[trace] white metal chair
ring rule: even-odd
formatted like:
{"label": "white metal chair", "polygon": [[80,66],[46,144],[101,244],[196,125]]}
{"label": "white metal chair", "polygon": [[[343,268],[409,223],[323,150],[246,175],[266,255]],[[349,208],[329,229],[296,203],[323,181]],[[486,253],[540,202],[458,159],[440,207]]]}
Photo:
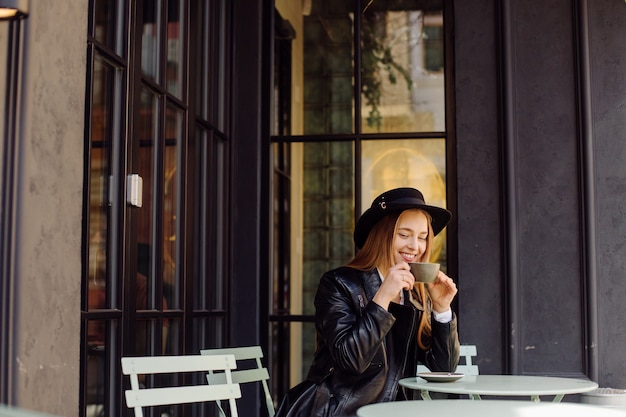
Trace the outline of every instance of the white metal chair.
{"label": "white metal chair", "polygon": [[[465,362],[458,365],[455,372],[470,376],[479,375],[479,371],[478,366],[472,363],[472,357],[477,356],[477,350],[475,345],[460,345],[460,362]],[[425,372],[429,372],[429,370],[426,366],[422,365],[417,365],[417,373]],[[423,399],[430,399],[430,394],[426,391],[422,390],[421,395]]]}
{"label": "white metal chair", "polygon": [[[131,389],[125,392],[127,406],[134,409],[136,417],[143,417],[142,407],[206,402],[210,401],[229,400],[231,417],[238,417],[235,399],[241,398],[241,392],[239,384],[232,381],[231,370],[236,368],[236,361],[234,355],[217,355],[213,356],[197,355],[180,356],[125,357],[121,359],[123,375],[130,375]],[[141,387],[139,381],[139,375],[162,374],[176,374],[196,372],[202,373],[202,378],[207,372],[222,371],[224,383],[212,385],[193,385],[146,388]]]}
{"label": "white metal chair", "polygon": [[[474,375],[479,375],[479,371],[478,366],[472,363],[472,357],[477,356],[477,350],[475,345],[461,345],[460,350],[461,362],[464,360],[464,363],[461,363],[457,366],[456,372],[471,376]],[[417,369],[417,373],[428,372],[430,371],[426,366],[422,365],[418,365]]]}
{"label": "white metal chair", "polygon": [[[254,382],[260,382],[263,388],[265,397],[265,401],[269,417],[274,417],[275,413],[275,409],[268,385],[269,375],[267,368],[263,366],[261,359],[264,357],[261,346],[249,346],[247,347],[220,348],[200,350],[202,355],[215,355],[230,354],[234,355],[238,363],[237,370],[232,371],[232,381],[240,384]],[[223,383],[223,374],[211,372],[207,375],[208,384]],[[250,369],[241,369],[245,367]],[[252,368],[249,367],[252,363]]]}
{"label": "white metal chair", "polygon": [[477,356],[477,349],[475,345],[460,345],[460,356],[465,359],[465,363],[457,366],[456,372],[462,373],[470,376],[479,375],[479,370],[478,365],[472,364],[472,357]]}

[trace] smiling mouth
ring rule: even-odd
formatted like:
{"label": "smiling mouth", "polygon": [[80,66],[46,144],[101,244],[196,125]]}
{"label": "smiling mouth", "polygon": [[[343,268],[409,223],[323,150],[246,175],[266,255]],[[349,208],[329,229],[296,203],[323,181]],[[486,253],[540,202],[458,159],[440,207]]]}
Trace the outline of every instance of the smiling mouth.
{"label": "smiling mouth", "polygon": [[417,256],[416,254],[412,254],[404,253],[401,252],[400,254],[406,261],[411,262],[416,261],[414,260],[418,257]]}

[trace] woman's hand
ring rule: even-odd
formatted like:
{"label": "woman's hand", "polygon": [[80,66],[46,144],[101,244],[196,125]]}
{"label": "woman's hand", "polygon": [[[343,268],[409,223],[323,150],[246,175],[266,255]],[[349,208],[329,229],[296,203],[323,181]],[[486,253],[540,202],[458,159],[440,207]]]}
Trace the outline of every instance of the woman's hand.
{"label": "woman's hand", "polygon": [[391,301],[399,301],[401,292],[403,289],[410,290],[413,286],[415,282],[415,279],[411,272],[408,263],[404,262],[400,262],[389,269],[373,299],[372,300],[387,310]]}
{"label": "woman's hand", "polygon": [[433,309],[438,313],[442,313],[450,309],[451,304],[458,291],[457,287],[453,280],[440,270],[438,273],[437,280],[431,283],[426,284],[433,303]]}

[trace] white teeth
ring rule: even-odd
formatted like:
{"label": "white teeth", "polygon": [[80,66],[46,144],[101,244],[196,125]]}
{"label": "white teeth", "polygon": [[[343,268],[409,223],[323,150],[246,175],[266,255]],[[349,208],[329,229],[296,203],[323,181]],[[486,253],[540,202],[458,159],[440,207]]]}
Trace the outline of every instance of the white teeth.
{"label": "white teeth", "polygon": [[415,259],[416,257],[416,255],[409,254],[405,253],[400,254],[407,260],[411,261]]}

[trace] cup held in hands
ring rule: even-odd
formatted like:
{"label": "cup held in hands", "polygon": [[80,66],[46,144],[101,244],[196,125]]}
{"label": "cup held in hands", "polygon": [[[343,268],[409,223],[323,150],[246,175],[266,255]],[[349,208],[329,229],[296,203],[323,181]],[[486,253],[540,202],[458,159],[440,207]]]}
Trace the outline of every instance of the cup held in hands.
{"label": "cup held in hands", "polygon": [[436,263],[426,263],[421,262],[417,263],[409,263],[411,273],[414,275],[416,282],[434,282],[436,279],[440,268],[440,264]]}

